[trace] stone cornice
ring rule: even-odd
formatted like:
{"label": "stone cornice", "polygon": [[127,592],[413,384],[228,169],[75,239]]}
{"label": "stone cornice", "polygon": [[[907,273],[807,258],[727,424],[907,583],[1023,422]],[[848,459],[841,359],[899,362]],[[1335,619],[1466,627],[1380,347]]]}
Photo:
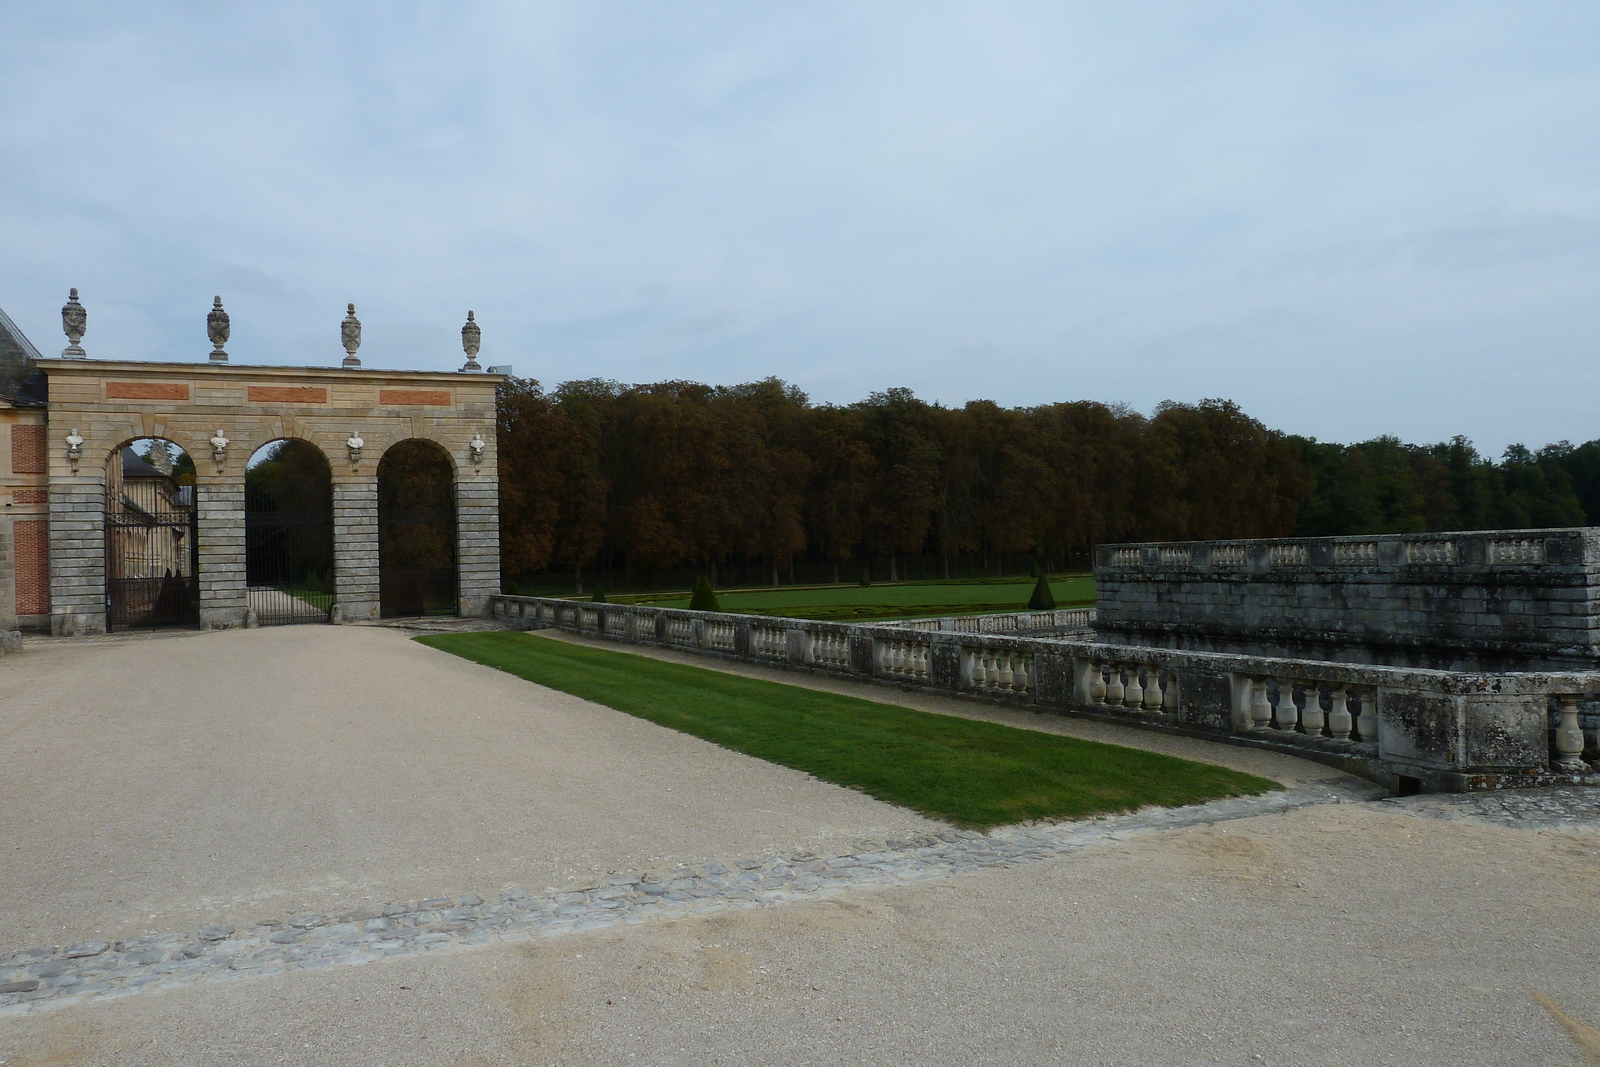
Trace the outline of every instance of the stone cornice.
{"label": "stone cornice", "polygon": [[495,387],[507,378],[499,374],[443,371],[386,370],[362,368],[263,366],[236,364],[223,365],[193,362],[176,363],[109,360],[45,358],[35,362],[51,379],[75,377],[162,378],[185,377],[197,380],[242,381],[254,380],[340,382],[370,384],[396,383],[413,384],[427,383],[455,388],[478,386]]}

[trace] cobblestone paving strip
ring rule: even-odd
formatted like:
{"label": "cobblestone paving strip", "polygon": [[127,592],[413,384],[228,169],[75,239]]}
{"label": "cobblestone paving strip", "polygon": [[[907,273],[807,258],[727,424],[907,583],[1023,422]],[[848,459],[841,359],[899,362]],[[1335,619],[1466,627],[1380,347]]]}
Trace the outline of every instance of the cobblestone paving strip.
{"label": "cobblestone paving strip", "polygon": [[1493,825],[1550,829],[1573,828],[1600,830],[1600,787],[1555,787],[1518,790],[1499,790],[1462,794],[1434,794],[1386,798],[1375,803],[1376,807],[1425,818],[1478,822]]}
{"label": "cobblestone paving strip", "polygon": [[109,943],[93,942],[0,954],[0,1016],[191,983],[360,963],[393,956],[454,949],[724,909],[823,899],[845,890],[898,886],[998,867],[1022,865],[1067,855],[1095,842],[1282,812],[1328,803],[1365,803],[1379,809],[1432,818],[1471,818],[1506,825],[1583,825],[1600,830],[1600,789],[1566,789],[1384,799],[1378,788],[1361,782],[1325,781],[1271,794],[1059,824],[1002,828],[986,834],[954,830],[918,837],[864,843],[855,851],[827,855],[799,854],[610,876],[591,883],[535,894],[506,888],[494,903],[469,895],[388,904],[380,909],[335,915],[297,914],[242,930],[217,925],[191,933],[156,934]]}

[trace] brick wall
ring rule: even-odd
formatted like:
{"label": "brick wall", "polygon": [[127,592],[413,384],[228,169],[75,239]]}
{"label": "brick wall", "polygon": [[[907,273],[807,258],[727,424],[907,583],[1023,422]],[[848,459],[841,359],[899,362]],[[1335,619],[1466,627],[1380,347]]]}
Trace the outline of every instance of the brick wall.
{"label": "brick wall", "polygon": [[41,425],[12,425],[11,431],[12,474],[47,474],[46,427]]}
{"label": "brick wall", "polygon": [[14,523],[16,614],[23,616],[48,615],[50,610],[49,541],[47,519],[19,520]]}

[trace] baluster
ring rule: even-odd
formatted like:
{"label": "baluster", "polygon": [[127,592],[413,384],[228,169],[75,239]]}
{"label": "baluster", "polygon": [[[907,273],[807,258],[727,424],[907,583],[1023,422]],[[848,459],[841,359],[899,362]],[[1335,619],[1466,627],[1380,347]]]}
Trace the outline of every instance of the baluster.
{"label": "baluster", "polygon": [[929,670],[928,660],[929,656],[929,646],[918,644],[915,648],[915,672],[920,679],[928,678]]}
{"label": "baluster", "polygon": [[1013,690],[1023,694],[1029,690],[1029,671],[1026,657],[1017,656],[1013,672]]}
{"label": "baluster", "polygon": [[1377,700],[1376,689],[1368,687],[1359,691],[1360,710],[1356,720],[1356,727],[1360,742],[1375,744],[1379,743],[1379,723],[1376,706]]}
{"label": "baluster", "polygon": [[1104,664],[1095,662],[1090,669],[1088,698],[1091,706],[1105,706],[1107,687],[1104,676],[1106,668]]}
{"label": "baluster", "polygon": [[1558,757],[1556,768],[1564,773],[1586,773],[1590,770],[1581,757],[1584,746],[1584,739],[1579,719],[1580,694],[1560,694],[1557,698],[1559,710],[1559,721],[1555,733],[1555,746]]}
{"label": "baluster", "polygon": [[972,686],[977,689],[984,689],[986,682],[986,671],[982,649],[976,649],[969,652],[969,676]]}
{"label": "baluster", "polygon": [[1249,708],[1251,713],[1252,732],[1266,732],[1270,727],[1272,716],[1272,709],[1269,701],[1266,677],[1257,677],[1252,680]]}
{"label": "baluster", "polygon": [[1301,716],[1301,724],[1307,736],[1316,737],[1322,736],[1325,719],[1320,700],[1320,685],[1313,681],[1307,681],[1302,684],[1304,696],[1304,706]]}
{"label": "baluster", "polygon": [[1336,687],[1330,690],[1330,710],[1328,714],[1327,724],[1330,734],[1335,741],[1349,742],[1353,723],[1352,717],[1347,705],[1347,696],[1343,687]]}
{"label": "baluster", "polygon": [[1143,689],[1140,678],[1141,670],[1141,664],[1133,663],[1128,665],[1127,674],[1127,680],[1123,697],[1123,705],[1127,708],[1133,710],[1141,710],[1143,703]]}
{"label": "baluster", "polygon": [[1168,669],[1165,683],[1163,687],[1162,706],[1162,712],[1177,720],[1180,712],[1179,687],[1177,672],[1173,669]]}
{"label": "baluster", "polygon": [[1159,712],[1162,707],[1163,697],[1160,681],[1160,669],[1154,665],[1146,666],[1146,680],[1144,692],[1143,706],[1146,711]]}
{"label": "baluster", "polygon": [[1108,664],[1108,680],[1106,690],[1106,705],[1114,707],[1123,706],[1125,690],[1122,680],[1122,666],[1114,661]]}
{"label": "baluster", "polygon": [[1292,732],[1297,724],[1298,716],[1298,709],[1294,703],[1292,694],[1293,686],[1291,681],[1280,679],[1278,683],[1279,689],[1278,699],[1275,710],[1275,727],[1280,731]]}
{"label": "baluster", "polygon": [[1008,691],[1013,681],[1009,653],[1004,651],[996,651],[995,656],[996,671],[994,676],[995,688],[1002,691]]}

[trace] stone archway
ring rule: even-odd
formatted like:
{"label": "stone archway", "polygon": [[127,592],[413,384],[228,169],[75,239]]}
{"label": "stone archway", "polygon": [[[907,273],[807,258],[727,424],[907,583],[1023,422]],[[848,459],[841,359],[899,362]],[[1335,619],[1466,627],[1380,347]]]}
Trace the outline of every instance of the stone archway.
{"label": "stone archway", "polygon": [[195,626],[200,622],[198,492],[195,463],[183,447],[165,438],[148,437],[132,440],[112,450],[106,462],[104,505],[105,599],[106,629],[114,631],[145,627]]}
{"label": "stone archway", "polygon": [[410,437],[387,448],[377,467],[380,613],[383,617],[458,614],[460,609],[457,556],[457,514],[454,466],[448,453],[434,441]]}
{"label": "stone archway", "polygon": [[[55,359],[40,359],[49,383],[47,439],[51,629],[58,633],[95,633],[106,629],[105,472],[102,461],[114,443],[157,437],[178,443],[192,457],[196,470],[199,624],[201,628],[243,627],[262,615],[250,610],[251,569],[246,490],[248,461],[263,445],[290,438],[308,442],[327,460],[332,488],[333,622],[375,621],[381,615],[378,462],[402,442],[427,439],[405,447],[432,449],[437,482],[448,482],[448,498],[421,508],[451,532],[447,547],[453,574],[421,593],[421,611],[481,616],[499,584],[495,412],[497,376],[479,373],[259,367]],[[319,564],[302,575],[324,585],[328,574]],[[418,610],[416,588],[394,609]],[[405,510],[384,508],[391,533]],[[438,569],[436,560],[424,559],[416,570]]]}
{"label": "stone archway", "polygon": [[245,465],[245,553],[246,589],[250,614],[259,625],[323,622],[330,620],[335,594],[335,572],[332,468],[323,452],[312,443],[298,438],[280,438],[258,447]]}

